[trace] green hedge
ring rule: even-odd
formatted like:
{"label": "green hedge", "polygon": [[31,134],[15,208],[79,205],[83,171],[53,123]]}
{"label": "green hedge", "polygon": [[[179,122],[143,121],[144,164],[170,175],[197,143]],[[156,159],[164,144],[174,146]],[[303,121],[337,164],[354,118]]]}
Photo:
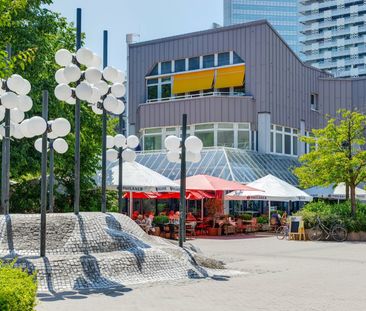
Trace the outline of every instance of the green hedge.
{"label": "green hedge", "polygon": [[302,216],[304,220],[305,228],[311,228],[316,222],[316,217],[319,216],[322,221],[325,225],[330,226],[335,223],[343,223],[347,228],[348,232],[353,232],[366,231],[366,204],[358,202],[357,204],[356,215],[354,218],[351,215],[351,207],[350,202],[346,202],[337,204],[332,204],[327,202],[321,201],[313,202],[305,205],[303,209],[295,214],[301,216]]}
{"label": "green hedge", "polygon": [[30,275],[25,271],[20,268],[14,267],[14,262],[10,263],[4,263],[0,262],[0,311],[33,311],[36,304],[36,297],[37,287],[36,278],[35,274]]}

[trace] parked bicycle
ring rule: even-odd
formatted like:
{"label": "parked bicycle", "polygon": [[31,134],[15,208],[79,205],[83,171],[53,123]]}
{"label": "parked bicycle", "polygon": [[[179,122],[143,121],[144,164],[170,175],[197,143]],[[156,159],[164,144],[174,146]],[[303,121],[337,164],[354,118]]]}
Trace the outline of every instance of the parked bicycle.
{"label": "parked bicycle", "polygon": [[275,232],[277,239],[282,240],[286,238],[287,240],[289,237],[289,225],[287,224],[283,225],[282,225],[276,229],[276,232]]}
{"label": "parked bicycle", "polygon": [[335,224],[329,227],[328,227],[323,223],[319,217],[318,216],[316,222],[315,226],[310,229],[308,235],[310,240],[314,241],[318,241],[323,239],[327,240],[327,239],[331,238],[335,241],[340,242],[346,241],[348,233],[344,225],[340,224]]}

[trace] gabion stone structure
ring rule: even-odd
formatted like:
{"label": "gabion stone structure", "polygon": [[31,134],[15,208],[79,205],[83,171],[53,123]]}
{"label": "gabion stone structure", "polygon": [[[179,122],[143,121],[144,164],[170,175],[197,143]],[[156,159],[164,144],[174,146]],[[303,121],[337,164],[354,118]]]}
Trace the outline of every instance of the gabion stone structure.
{"label": "gabion stone structure", "polygon": [[206,277],[217,274],[217,270],[211,268],[222,268],[222,264],[213,260],[206,258],[189,249],[182,249],[166,240],[153,236],[149,236],[133,221],[126,216],[115,213],[82,213],[78,215],[68,214],[48,214],[47,219],[47,240],[46,251],[47,257],[42,258],[38,256],[39,250],[40,215],[24,215],[16,214],[5,216],[0,220],[0,258],[5,259],[18,258],[18,264],[23,266],[30,271],[37,271],[39,291],[46,291],[55,292],[73,289],[78,290],[108,288],[141,283]]}

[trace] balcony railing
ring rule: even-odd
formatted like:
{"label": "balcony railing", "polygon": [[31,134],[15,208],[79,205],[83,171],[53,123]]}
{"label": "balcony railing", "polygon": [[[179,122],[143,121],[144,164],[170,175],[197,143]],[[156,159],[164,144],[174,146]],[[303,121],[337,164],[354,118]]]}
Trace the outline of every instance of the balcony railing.
{"label": "balcony railing", "polygon": [[191,94],[176,96],[167,97],[163,98],[155,99],[150,99],[145,102],[147,103],[162,102],[167,101],[184,100],[188,99],[205,97],[212,96],[232,96],[236,97],[241,96],[248,96],[250,95],[243,92],[209,92],[207,93]]}

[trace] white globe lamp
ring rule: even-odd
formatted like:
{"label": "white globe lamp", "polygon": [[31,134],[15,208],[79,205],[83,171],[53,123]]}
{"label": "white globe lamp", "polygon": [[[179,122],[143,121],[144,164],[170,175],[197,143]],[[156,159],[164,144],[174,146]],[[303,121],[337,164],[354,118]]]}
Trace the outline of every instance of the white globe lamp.
{"label": "white globe lamp", "polygon": [[131,135],[127,137],[127,146],[132,149],[137,148],[135,147],[139,147],[138,146],[140,142],[139,143],[139,139],[138,137],[134,135]]}
{"label": "white globe lamp", "polygon": [[118,148],[124,148],[126,145],[126,138],[125,136],[121,134],[117,134],[114,138],[114,145]]}
{"label": "white globe lamp", "polygon": [[176,136],[172,135],[165,138],[165,144],[166,148],[170,151],[179,151],[181,143],[181,139]]}
{"label": "white globe lamp", "polygon": [[135,151],[134,151],[130,149],[125,149],[122,153],[122,159],[127,162],[134,162],[137,156],[136,155]]}
{"label": "white globe lamp", "polygon": [[110,149],[106,151],[106,157],[108,161],[112,162],[116,160],[117,160],[118,156],[118,152],[114,149]]}
{"label": "white globe lamp", "polygon": [[122,84],[118,83],[114,83],[111,87],[111,92],[115,97],[119,98],[124,96],[126,92],[125,86]]}
{"label": "white globe lamp", "polygon": [[103,70],[103,77],[104,79],[113,83],[117,81],[118,79],[119,74],[117,70],[117,69],[113,68],[115,67],[108,66]]}
{"label": "white globe lamp", "polygon": [[63,118],[57,118],[51,123],[51,127],[52,131],[58,137],[63,137],[69,134],[71,129],[71,127],[70,123],[67,119]]}
{"label": "white globe lamp", "polygon": [[12,109],[18,107],[19,105],[19,101],[18,97],[15,93],[11,92],[7,92],[0,96],[1,103],[4,107],[8,109]]}
{"label": "white globe lamp", "polygon": [[66,84],[60,84],[56,86],[54,93],[56,98],[61,101],[67,101],[72,95],[72,90],[70,86]]}
{"label": "white globe lamp", "polygon": [[94,84],[98,83],[102,78],[102,74],[100,70],[94,67],[91,67],[87,69],[84,74],[85,74],[85,78],[89,83]]}
{"label": "white globe lamp", "polygon": [[193,153],[200,153],[203,147],[203,143],[202,142],[198,137],[194,136],[189,136],[185,141],[185,146],[187,149],[187,151],[191,151]]}
{"label": "white globe lamp", "polygon": [[77,85],[77,86],[75,90],[76,96],[81,100],[88,101],[91,97],[93,92],[92,88],[90,84],[84,81]]}
{"label": "white globe lamp", "polygon": [[110,135],[107,135],[106,140],[106,146],[109,150],[109,148],[113,148],[114,146],[114,137]]}
{"label": "white globe lamp", "polygon": [[55,55],[55,60],[58,65],[63,66],[67,66],[72,63],[72,59],[73,57],[71,53],[66,49],[61,49],[57,51]]}
{"label": "white globe lamp", "polygon": [[62,154],[66,153],[68,149],[68,145],[66,141],[62,138],[56,138],[53,143],[53,147],[56,152],[60,154]]}
{"label": "white globe lamp", "polygon": [[65,67],[63,71],[64,76],[68,83],[75,82],[79,80],[81,76],[81,71],[79,67],[73,64],[70,65]]}
{"label": "white globe lamp", "polygon": [[42,134],[46,131],[47,127],[47,123],[46,122],[43,118],[38,116],[33,116],[35,117],[30,118],[27,124],[27,127],[31,134],[33,134],[33,136],[37,136]]}
{"label": "white globe lamp", "polygon": [[33,107],[33,103],[32,98],[26,95],[19,95],[18,98],[19,100],[18,109],[24,112],[28,112]]}

